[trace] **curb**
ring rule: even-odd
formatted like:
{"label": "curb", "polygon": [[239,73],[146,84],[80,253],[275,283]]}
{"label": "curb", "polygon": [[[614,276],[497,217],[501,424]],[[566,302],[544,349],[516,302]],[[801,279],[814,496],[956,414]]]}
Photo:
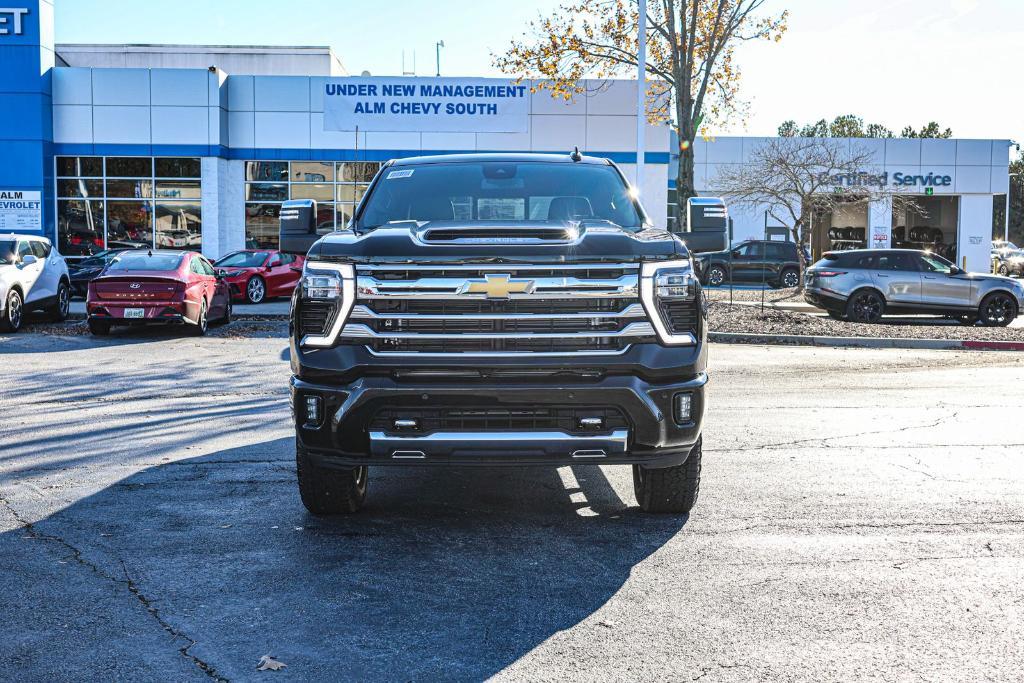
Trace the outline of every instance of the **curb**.
{"label": "curb", "polygon": [[735,333],[709,332],[709,341],[717,343],[794,346],[808,346],[842,348],[879,348],[925,350],[972,350],[1024,352],[1024,342],[968,340],[917,339],[872,338],[868,337],[840,337],[793,335],[767,335],[751,333]]}

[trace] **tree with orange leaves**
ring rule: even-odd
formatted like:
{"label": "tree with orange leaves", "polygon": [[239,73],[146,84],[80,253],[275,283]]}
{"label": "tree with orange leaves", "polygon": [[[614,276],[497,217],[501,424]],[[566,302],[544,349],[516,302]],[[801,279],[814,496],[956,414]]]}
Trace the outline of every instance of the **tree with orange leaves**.
{"label": "tree with orange leaves", "polygon": [[[685,215],[686,200],[695,195],[693,141],[709,124],[721,123],[744,112],[744,104],[738,97],[740,74],[735,57],[736,47],[743,42],[761,39],[779,41],[785,31],[788,12],[764,17],[760,11],[766,0],[649,0],[646,4],[648,58],[647,118],[653,123],[669,121],[677,132],[680,146],[677,186],[678,215]],[[585,92],[584,78],[602,79],[625,75],[637,69],[638,15],[640,4],[637,0],[579,0],[563,4],[548,16],[531,23],[529,32],[513,43],[504,55],[495,56],[494,64],[503,71],[518,77],[540,79],[532,90],[548,89],[552,96],[570,100]]]}

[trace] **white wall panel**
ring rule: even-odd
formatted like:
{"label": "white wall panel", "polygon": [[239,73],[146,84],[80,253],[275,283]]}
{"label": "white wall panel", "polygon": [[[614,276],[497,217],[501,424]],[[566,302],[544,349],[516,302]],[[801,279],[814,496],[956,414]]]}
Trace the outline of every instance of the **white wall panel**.
{"label": "white wall panel", "polygon": [[92,107],[85,105],[53,105],[53,129],[54,143],[81,143],[92,144],[93,138]]}
{"label": "white wall panel", "polygon": [[309,78],[294,76],[255,76],[254,81],[255,105],[256,111],[291,112],[308,112],[310,103],[309,94]]}
{"label": "white wall panel", "polygon": [[310,113],[256,111],[254,123],[255,148],[290,148],[305,149],[309,147],[310,141]]}
{"label": "white wall panel", "polygon": [[[586,123],[586,140],[585,149],[589,152],[636,152],[636,116],[627,116],[609,115],[607,116],[591,116]],[[645,137],[645,146],[649,147]]]}
{"label": "white wall panel", "polygon": [[990,140],[956,140],[956,165],[980,165],[989,166],[992,162],[992,145]]}
{"label": "white wall panel", "polygon": [[[556,98],[551,96],[551,90],[543,89],[529,95],[530,99],[530,113],[535,114],[585,115],[587,111],[588,98],[586,94],[576,95],[571,101],[567,101],[560,97]],[[534,81],[535,84],[544,81]],[[529,84],[524,81],[524,85]]]}
{"label": "white wall panel", "polygon": [[1008,170],[1006,166],[992,166],[990,175],[991,179],[990,187],[993,194],[1005,194],[1008,192],[1009,180]]}
{"label": "white wall panel", "polygon": [[132,106],[98,106],[93,108],[93,130],[94,142],[98,144],[150,144],[151,140],[150,113],[150,107]]}
{"label": "white wall panel", "polygon": [[325,77],[315,76],[309,78],[309,111],[314,112],[324,112],[324,95],[325,85],[330,78]]}
{"label": "white wall panel", "polygon": [[850,141],[850,155],[855,156],[862,154],[866,154],[870,155],[871,163],[879,166],[885,163],[885,140],[865,138]]}
{"label": "white wall panel", "polygon": [[476,133],[476,149],[482,151],[530,151],[532,148],[532,137],[530,132],[522,133]]}
{"label": "white wall panel", "polygon": [[151,102],[150,97],[150,71],[146,69],[94,69],[92,73],[93,91],[93,102],[97,105],[134,105],[149,106]]}
{"label": "white wall panel", "polygon": [[887,139],[885,142],[885,163],[888,165],[907,165],[918,166],[921,162],[921,141],[914,139]]}
{"label": "white wall panel", "polygon": [[560,115],[533,116],[531,128],[531,150],[536,151],[554,151],[568,153],[577,145],[581,150],[586,150],[586,125],[589,117]]}
{"label": "white wall panel", "polygon": [[586,80],[587,93],[586,112],[589,116],[602,115],[636,115],[637,81],[624,80]]}
{"label": "white wall panel", "polygon": [[956,162],[956,141],[944,139],[921,139],[921,166],[947,165],[954,165]]}
{"label": "white wall panel", "polygon": [[255,119],[254,112],[250,111],[228,111],[227,115],[228,121],[228,142],[232,148],[251,148],[255,147],[255,130],[254,123]]}
{"label": "white wall panel", "polygon": [[366,145],[368,149],[414,150],[421,150],[421,133],[417,132],[366,132]]}
{"label": "white wall panel", "polygon": [[958,247],[958,265],[963,265],[966,256],[966,270],[977,272],[989,272],[992,234],[993,199],[991,195],[968,195],[960,197],[960,221]]}
{"label": "white wall panel", "polygon": [[991,143],[992,147],[991,152],[991,163],[993,166],[1008,165],[1009,161],[1010,142],[1007,140],[993,140]]}
{"label": "white wall panel", "polygon": [[75,104],[88,105],[92,103],[92,70],[87,68],[78,68],[62,67],[53,69],[52,95],[54,104]]}
{"label": "white wall panel", "polygon": [[217,105],[216,101],[211,102],[209,98],[209,74],[208,70],[186,69],[153,69],[150,76],[151,94],[152,105],[180,106],[207,106],[211,104]]}
{"label": "white wall panel", "polygon": [[713,139],[707,141],[705,149],[706,161],[709,163],[739,163],[743,161],[743,138],[737,138],[721,137]]}
{"label": "white wall panel", "polygon": [[255,109],[254,76],[229,76],[227,81],[228,99],[228,109],[234,111],[252,111]]}
{"label": "white wall panel", "polygon": [[[357,134],[353,131],[329,131],[324,129],[322,112],[312,112],[310,116],[310,146],[315,149],[355,149],[357,145]],[[358,135],[358,150],[366,149],[366,133],[361,131]]]}
{"label": "white wall panel", "polygon": [[476,137],[475,133],[422,132],[421,136],[421,149],[426,150],[465,151],[472,151],[476,149]]}
{"label": "white wall panel", "polygon": [[[989,193],[991,190],[991,167],[987,166],[958,166],[956,169],[956,175],[954,181],[954,185],[956,193]],[[991,223],[991,215],[989,219]]]}
{"label": "white wall panel", "polygon": [[152,144],[198,144],[205,145],[209,144],[209,112],[218,112],[220,108],[194,107],[153,107],[151,111],[152,119]]}

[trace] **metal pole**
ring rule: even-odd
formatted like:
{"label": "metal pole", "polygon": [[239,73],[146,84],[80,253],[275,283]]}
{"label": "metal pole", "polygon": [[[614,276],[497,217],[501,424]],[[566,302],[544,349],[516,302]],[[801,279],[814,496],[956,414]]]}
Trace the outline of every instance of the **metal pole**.
{"label": "metal pole", "polygon": [[1006,197],[1004,236],[1004,241],[1009,241],[1010,221],[1010,214],[1012,202],[1013,178],[1020,177],[1021,174],[1015,173],[1011,173],[1009,176],[1010,180],[1008,184],[1008,189]]}
{"label": "metal pole", "polygon": [[638,66],[637,83],[637,119],[636,146],[637,152],[635,185],[638,195],[642,195],[642,182],[644,170],[646,110],[645,100],[646,94],[646,8],[647,4],[646,0],[638,0],[638,45],[637,62]]}
{"label": "metal pole", "polygon": [[439,77],[441,76],[440,71],[440,49],[445,46],[444,41],[442,40],[435,43],[436,52],[436,76]]}

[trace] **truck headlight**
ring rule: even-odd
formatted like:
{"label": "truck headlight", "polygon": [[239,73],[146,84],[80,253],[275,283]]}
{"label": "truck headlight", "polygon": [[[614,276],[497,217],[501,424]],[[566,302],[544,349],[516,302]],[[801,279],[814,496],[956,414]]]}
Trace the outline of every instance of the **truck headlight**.
{"label": "truck headlight", "polygon": [[678,310],[683,318],[692,320],[694,325],[699,324],[698,307],[697,303],[699,288],[690,260],[679,260],[641,264],[640,291],[641,299],[651,323],[662,342],[667,345],[696,345],[695,326],[692,330],[678,329],[687,325],[677,325],[673,312]]}
{"label": "truck headlight", "polygon": [[334,303],[333,321],[325,333],[321,335],[308,334],[302,337],[300,345],[312,347],[329,347],[334,345],[353,307],[355,299],[355,270],[352,264],[340,264],[312,261],[306,261],[300,283],[300,308],[306,302]]}

